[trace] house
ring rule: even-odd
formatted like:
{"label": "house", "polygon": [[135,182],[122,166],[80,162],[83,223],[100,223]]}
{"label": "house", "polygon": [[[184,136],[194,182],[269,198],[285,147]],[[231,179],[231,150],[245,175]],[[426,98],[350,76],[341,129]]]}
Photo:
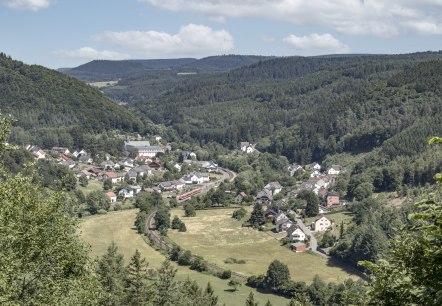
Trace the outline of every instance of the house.
{"label": "house", "polygon": [[153,169],[158,170],[162,167],[161,166],[157,161],[153,161],[149,163],[148,166]]}
{"label": "house", "polygon": [[109,192],[108,193],[107,191],[106,196],[110,199],[111,203],[115,203],[117,201],[117,197],[115,193],[111,191]]}
{"label": "house", "polygon": [[197,158],[196,154],[193,152],[185,150],[184,150],[180,152],[182,153],[181,154],[184,160],[195,159]]}
{"label": "house", "polygon": [[162,138],[161,136],[157,135],[154,136],[154,137],[157,142],[160,142]]}
{"label": "house", "polygon": [[120,161],[118,161],[118,164],[121,168],[121,166],[126,167],[133,168],[134,166],[134,160],[129,158],[125,159]]}
{"label": "house", "polygon": [[275,217],[275,216],[279,213],[272,209],[267,209],[263,214],[264,218],[268,221],[273,221]]}
{"label": "house", "polygon": [[152,175],[152,171],[150,167],[147,165],[141,165],[134,168],[132,169],[136,171],[138,175],[143,176],[145,175],[148,176]]}
{"label": "house", "polygon": [[66,155],[70,154],[70,152],[68,148],[64,147],[53,147],[51,150],[60,154],[62,154]]}
{"label": "house", "polygon": [[327,207],[330,207],[334,205],[339,205],[340,203],[340,201],[339,194],[335,192],[328,192],[326,199]]}
{"label": "house", "polygon": [[135,152],[138,158],[139,157],[154,157],[159,153],[164,153],[165,151],[164,147],[160,146],[152,146],[149,141],[126,141],[128,142],[124,142],[124,149],[129,152]]}
{"label": "house", "polygon": [[291,246],[291,250],[294,252],[305,252],[307,248],[305,243],[299,242],[295,242],[297,243],[292,243]]}
{"label": "house", "polygon": [[124,187],[118,192],[119,196],[121,196],[125,198],[132,198],[136,196],[141,190],[141,187],[136,185],[127,185]]}
{"label": "house", "polygon": [[285,199],[282,199],[278,200],[272,203],[272,205],[271,205],[273,209],[278,210],[278,211],[282,209],[286,209],[288,205]]}
{"label": "house", "polygon": [[208,174],[206,173],[194,173],[183,177],[183,181],[187,184],[201,184],[205,182],[210,181],[210,178]]}
{"label": "house", "polygon": [[311,178],[320,177],[321,175],[320,171],[318,170],[312,170],[311,174],[310,175]]}
{"label": "house", "polygon": [[234,198],[234,202],[237,203],[241,203],[246,196],[247,195],[243,192],[241,192]]}
{"label": "house", "polygon": [[305,241],[306,237],[305,233],[304,233],[300,227],[296,226],[291,226],[291,227],[287,229],[287,238],[288,238],[292,241]]}
{"label": "house", "polygon": [[295,163],[294,163],[290,165],[289,165],[288,169],[286,170],[288,170],[288,174],[289,176],[293,176],[297,171],[303,172],[305,171],[299,164]]}
{"label": "house", "polygon": [[310,164],[304,167],[307,169],[310,170],[314,171],[312,170],[316,170],[320,171],[321,169],[321,165],[317,163],[313,163],[311,164]]}
{"label": "house", "polygon": [[79,178],[79,177],[84,176],[89,180],[91,176],[91,173],[90,172],[86,170],[81,170],[83,171],[78,172],[76,176]]}
{"label": "house", "polygon": [[240,146],[241,151],[242,151],[248,154],[251,153],[253,153],[255,150],[255,144],[252,144],[248,142],[242,142],[241,141]]}
{"label": "house", "polygon": [[88,155],[87,151],[83,149],[78,152],[78,156],[87,155]]}
{"label": "house", "polygon": [[75,151],[70,154],[76,158],[78,157],[79,153],[79,152],[75,150]]}
{"label": "house", "polygon": [[326,231],[331,225],[331,221],[325,217],[323,215],[321,218],[317,219],[313,222],[312,223],[312,230],[318,232],[322,231]]}
{"label": "house", "polygon": [[256,198],[260,201],[260,202],[265,203],[269,202],[273,200],[273,196],[271,191],[266,189],[264,189],[258,193]]}
{"label": "house", "polygon": [[103,176],[103,180],[110,180],[112,183],[113,184],[120,182],[124,179],[116,173],[114,172],[106,172]]}
{"label": "house", "polygon": [[177,181],[171,181],[161,182],[158,186],[161,190],[165,191],[176,190],[182,190],[184,187],[184,181],[180,180],[175,180]]}
{"label": "house", "polygon": [[287,231],[293,224],[291,220],[287,219],[283,219],[283,220],[278,221],[275,223],[276,227],[275,228],[276,232],[278,232]]}
{"label": "house", "polygon": [[218,164],[217,164],[213,162],[203,162],[201,165],[201,167],[205,169],[209,172],[216,172],[218,169]]}
{"label": "house", "polygon": [[315,187],[320,188],[324,188],[328,187],[328,185],[324,180],[324,179],[316,177],[312,177],[308,179],[307,182],[314,184]]}
{"label": "house", "polygon": [[35,148],[35,149],[31,151],[32,155],[37,159],[45,159],[45,153],[46,155],[45,151],[41,150],[42,149]]}
{"label": "house", "polygon": [[282,189],[282,187],[279,182],[270,182],[272,183],[268,183],[265,187],[264,185],[264,189],[269,190],[270,190],[273,196],[279,193]]}
{"label": "house", "polygon": [[336,175],[340,174],[341,170],[342,172],[342,167],[339,165],[333,165],[327,170],[327,174],[332,175]]}
{"label": "house", "polygon": [[284,213],[280,211],[281,212],[278,212],[275,216],[275,222],[278,222],[283,220],[287,220],[289,219]]}
{"label": "house", "polygon": [[138,175],[137,171],[133,170],[135,169],[131,169],[126,173],[125,177],[129,180],[135,181],[136,180]]}
{"label": "house", "polygon": [[96,168],[97,167],[93,167],[87,170],[89,171],[87,172],[91,173],[91,176],[96,177],[100,175],[101,173],[100,169]]}
{"label": "house", "polygon": [[36,146],[32,145],[29,145],[25,147],[26,150],[32,154],[34,158],[38,160],[39,159],[45,159],[45,154],[46,154],[44,150],[42,150]]}
{"label": "house", "polygon": [[71,170],[76,166],[76,162],[72,160],[68,159],[69,160],[63,160],[59,162],[59,164],[64,166]]}
{"label": "house", "polygon": [[85,154],[83,155],[77,155],[79,156],[78,161],[82,163],[85,163],[90,164],[94,161],[93,160],[90,155]]}
{"label": "house", "polygon": [[179,171],[177,172],[181,172],[182,168],[182,165],[178,164],[180,163],[175,163],[173,167]]}
{"label": "house", "polygon": [[104,161],[99,164],[100,168],[102,168],[104,170],[109,170],[113,169],[115,165],[114,162],[113,162],[109,160],[110,161]]}

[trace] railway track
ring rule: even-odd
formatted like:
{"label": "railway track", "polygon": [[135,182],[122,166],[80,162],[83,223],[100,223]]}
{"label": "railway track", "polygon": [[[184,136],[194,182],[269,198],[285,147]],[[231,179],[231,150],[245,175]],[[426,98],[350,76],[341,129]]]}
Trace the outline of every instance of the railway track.
{"label": "railway track", "polygon": [[[159,248],[169,253],[170,253],[174,246],[174,245],[165,241],[164,240],[159,233],[155,231],[152,224],[156,213],[156,209],[150,213],[146,219],[145,224],[145,232],[150,240]],[[222,268],[215,264],[211,263],[207,263],[207,267],[209,271],[213,274],[217,275],[223,273],[225,269]],[[231,277],[232,277],[240,281],[246,282],[248,277],[236,272],[231,272]],[[192,260],[196,258],[196,256],[192,256]]]}

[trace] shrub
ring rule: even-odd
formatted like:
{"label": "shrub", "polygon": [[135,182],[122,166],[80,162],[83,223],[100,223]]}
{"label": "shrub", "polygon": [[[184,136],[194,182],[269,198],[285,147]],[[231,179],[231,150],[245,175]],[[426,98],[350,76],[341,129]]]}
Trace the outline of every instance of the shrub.
{"label": "shrub", "polygon": [[187,230],[186,225],[182,222],[181,222],[178,229],[180,233],[181,232],[186,232]]}
{"label": "shrub", "polygon": [[192,260],[190,265],[190,269],[195,270],[200,272],[207,271],[207,263],[204,259],[200,257],[197,257]]}
{"label": "shrub", "polygon": [[190,251],[188,250],[178,256],[178,261],[177,261],[179,265],[190,265],[192,257],[192,255]]}
{"label": "shrub", "polygon": [[224,279],[229,279],[231,277],[232,273],[230,270],[224,270],[223,272],[219,274],[219,278]]}

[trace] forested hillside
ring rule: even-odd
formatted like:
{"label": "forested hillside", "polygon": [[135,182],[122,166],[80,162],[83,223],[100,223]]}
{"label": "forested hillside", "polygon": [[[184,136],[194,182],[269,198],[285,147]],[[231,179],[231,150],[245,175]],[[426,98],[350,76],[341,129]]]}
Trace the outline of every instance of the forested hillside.
{"label": "forested hillside", "polygon": [[30,142],[46,147],[57,145],[78,145],[83,142],[85,134],[94,134],[110,130],[139,131],[143,128],[142,122],[128,110],[111,101],[95,89],[75,79],[41,66],[30,66],[14,60],[0,53],[0,109],[2,114],[11,114],[16,120],[12,130],[11,141],[20,144],[25,144]]}
{"label": "forested hillside", "polygon": [[241,67],[253,64],[269,58],[264,56],[232,55],[222,55],[220,56],[212,56],[200,59],[190,58],[166,59],[136,60],[121,60],[117,61],[105,60],[95,60],[71,69],[63,68],[59,70],[66,74],[87,82],[100,81],[107,81],[119,79],[125,80],[129,78],[131,79],[138,78],[147,78],[157,79],[157,74],[161,75],[165,72],[170,72],[165,74],[171,80],[175,79],[177,73],[215,73],[226,72]]}
{"label": "forested hillside", "polygon": [[[124,95],[119,95],[136,109],[155,122],[173,127],[186,142],[195,141],[202,145],[214,141],[232,149],[241,141],[258,142],[259,150],[286,156],[289,160],[304,164],[313,161],[320,161],[328,156],[344,152],[354,154],[372,152],[355,168],[355,174],[364,173],[372,179],[374,187],[378,190],[394,190],[402,184],[421,184],[432,181],[432,174],[441,167],[441,160],[426,153],[425,140],[430,135],[440,134],[442,117],[440,88],[442,52],[429,52],[403,55],[352,56],[317,57],[313,58],[293,57],[266,60],[222,74],[208,75],[204,77],[193,76],[184,78],[169,89],[162,87],[160,91],[153,83],[142,82],[138,77],[127,82],[128,87],[120,90]],[[395,177],[397,184],[391,184],[390,178],[392,169],[400,174]],[[411,159],[417,161],[411,170],[405,168]],[[118,96],[118,88],[112,93]],[[130,85],[137,84],[136,89]]]}

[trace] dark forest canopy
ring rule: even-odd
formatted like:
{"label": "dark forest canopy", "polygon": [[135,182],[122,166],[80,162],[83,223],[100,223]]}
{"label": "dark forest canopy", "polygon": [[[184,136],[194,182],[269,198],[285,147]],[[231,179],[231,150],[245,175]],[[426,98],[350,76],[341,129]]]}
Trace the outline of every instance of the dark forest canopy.
{"label": "dark forest canopy", "polygon": [[[143,127],[141,120],[128,110],[105,97],[102,93],[80,81],[44,67],[35,65],[27,65],[19,61],[15,61],[3,54],[0,54],[0,110],[2,114],[10,114],[17,120],[14,124],[11,137],[17,138],[19,144],[25,141],[47,138],[51,138],[47,145],[59,145],[58,139],[63,138],[69,143],[87,133],[93,134],[105,131],[118,130],[129,132],[141,131]],[[44,142],[38,144],[45,146]]]}

